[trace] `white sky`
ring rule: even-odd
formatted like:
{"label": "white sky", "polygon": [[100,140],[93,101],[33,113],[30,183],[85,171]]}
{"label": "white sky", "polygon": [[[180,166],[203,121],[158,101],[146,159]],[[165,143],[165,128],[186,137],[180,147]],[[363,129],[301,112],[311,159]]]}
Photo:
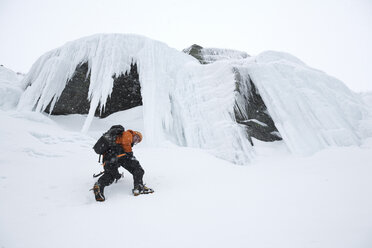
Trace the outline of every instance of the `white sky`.
{"label": "white sky", "polygon": [[245,51],[254,56],[265,50],[273,50],[289,52],[302,60],[310,66],[321,70],[340,79],[354,91],[372,91],[372,0],[217,0],[63,0],[59,1],[45,0],[0,0],[0,64],[16,71],[27,72],[35,60],[44,53],[69,41],[97,33],[131,33],[140,34],[166,43],[170,46],[180,50],[195,43],[205,47],[228,48]]}

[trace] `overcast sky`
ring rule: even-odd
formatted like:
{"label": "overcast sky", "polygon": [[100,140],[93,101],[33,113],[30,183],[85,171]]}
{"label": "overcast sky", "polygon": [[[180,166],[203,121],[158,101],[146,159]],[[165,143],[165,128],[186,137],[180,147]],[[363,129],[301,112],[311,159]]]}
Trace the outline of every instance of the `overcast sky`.
{"label": "overcast sky", "polygon": [[180,50],[195,43],[205,47],[231,48],[245,51],[252,55],[256,55],[266,50],[273,50],[289,52],[302,60],[310,66],[321,70],[340,79],[354,91],[372,91],[372,0],[230,0],[226,1],[216,0],[65,0],[58,1],[45,0],[0,0],[0,64],[16,71],[27,72],[38,57],[44,53],[69,41],[97,33],[131,33],[140,34],[166,43],[170,46]]}

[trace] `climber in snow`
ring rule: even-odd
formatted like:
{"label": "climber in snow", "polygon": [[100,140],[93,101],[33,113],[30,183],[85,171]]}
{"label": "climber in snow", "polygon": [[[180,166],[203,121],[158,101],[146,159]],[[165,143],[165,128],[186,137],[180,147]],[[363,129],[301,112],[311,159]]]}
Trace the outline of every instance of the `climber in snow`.
{"label": "climber in snow", "polygon": [[119,125],[112,126],[106,133],[105,132],[93,147],[96,153],[103,157],[102,161],[103,163],[104,171],[98,175],[102,175],[94,185],[93,190],[95,197],[97,201],[105,201],[104,188],[123,177],[122,176],[117,169],[121,166],[128,170],[133,175],[134,187],[132,191],[133,195],[146,194],[155,192],[150,188],[146,187],[143,183],[143,179],[144,171],[139,162],[133,154],[132,147],[142,141],[142,135],[140,132],[131,130],[125,130],[123,126]]}

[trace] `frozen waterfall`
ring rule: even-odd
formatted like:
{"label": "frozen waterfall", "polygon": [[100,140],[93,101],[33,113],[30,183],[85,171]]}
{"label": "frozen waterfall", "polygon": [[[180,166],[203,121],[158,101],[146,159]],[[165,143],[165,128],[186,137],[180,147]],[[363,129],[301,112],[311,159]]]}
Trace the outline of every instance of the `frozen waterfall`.
{"label": "frozen waterfall", "polygon": [[112,92],[113,84],[113,75],[120,75],[130,70],[131,64],[137,64],[143,102],[143,111],[145,138],[149,145],[157,145],[166,140],[170,140],[179,145],[205,149],[219,157],[240,164],[247,164],[254,156],[254,150],[248,139],[244,127],[236,122],[234,114],[234,106],[237,97],[235,72],[239,71],[242,77],[248,77],[252,80],[266,105],[267,109],[284,141],[292,152],[302,154],[310,154],[328,146],[358,145],[363,137],[372,134],[372,129],[365,124],[370,122],[370,114],[358,96],[352,92],[340,81],[324,73],[309,67],[293,56],[284,53],[266,52],[254,57],[228,50],[219,51],[218,57],[207,60],[212,63],[202,65],[193,57],[169,47],[163,43],[140,36],[119,34],[100,34],[70,42],[41,56],[35,63],[22,82],[25,90],[18,105],[18,110],[28,110],[43,111],[49,106],[53,107],[78,66],[83,63],[88,63],[90,75],[90,84],[87,98],[90,102],[90,110],[81,131],[87,131],[97,108],[104,109],[106,101]]}

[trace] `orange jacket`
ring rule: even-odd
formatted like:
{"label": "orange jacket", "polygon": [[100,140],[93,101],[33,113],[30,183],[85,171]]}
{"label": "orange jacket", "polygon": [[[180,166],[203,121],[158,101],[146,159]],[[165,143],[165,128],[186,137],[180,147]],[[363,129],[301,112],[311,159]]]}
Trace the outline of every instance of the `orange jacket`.
{"label": "orange jacket", "polygon": [[123,147],[125,153],[126,152],[132,152],[133,140],[133,136],[138,133],[137,132],[132,130],[126,130],[128,131],[124,131],[121,136],[118,136],[116,140],[116,143],[119,144]]}

